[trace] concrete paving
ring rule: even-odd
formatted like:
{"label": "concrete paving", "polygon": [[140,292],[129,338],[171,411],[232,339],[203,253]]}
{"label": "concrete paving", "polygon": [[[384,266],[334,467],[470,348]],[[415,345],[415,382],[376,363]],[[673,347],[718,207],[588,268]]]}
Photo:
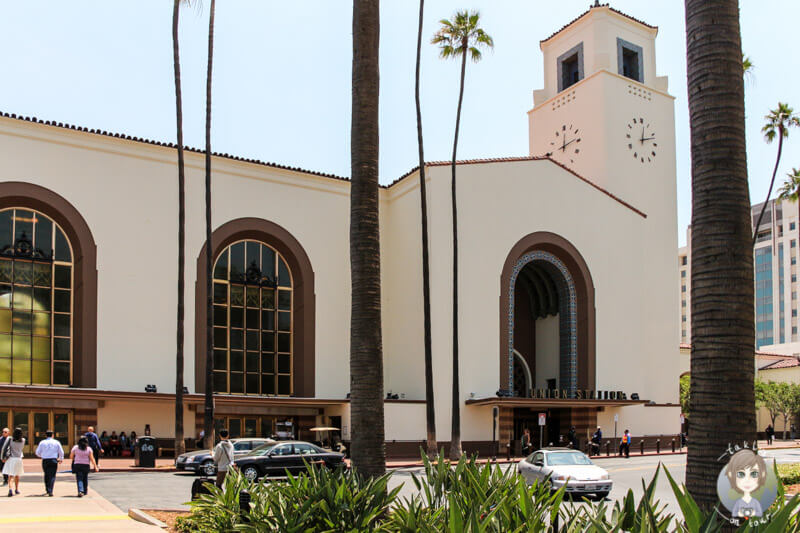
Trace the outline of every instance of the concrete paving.
{"label": "concrete paving", "polygon": [[7,487],[0,487],[0,531],[33,531],[45,528],[51,531],[85,531],[89,528],[94,531],[113,532],[144,531],[161,531],[159,528],[134,521],[127,514],[107,500],[90,487],[87,496],[78,499],[74,476],[60,475],[56,482],[53,497],[48,497],[45,493],[42,475],[26,475],[20,485],[21,494],[6,498]]}

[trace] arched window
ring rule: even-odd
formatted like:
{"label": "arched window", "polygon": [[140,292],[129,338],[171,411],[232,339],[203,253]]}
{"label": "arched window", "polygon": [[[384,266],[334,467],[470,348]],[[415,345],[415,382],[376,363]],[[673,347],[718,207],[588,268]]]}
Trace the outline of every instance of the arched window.
{"label": "arched window", "polygon": [[293,393],[292,380],[293,363],[292,359],[293,307],[292,274],[281,254],[271,247],[259,241],[242,240],[229,245],[217,258],[214,268],[214,314],[214,391],[221,393],[259,395],[289,395]]}
{"label": "arched window", "polygon": [[71,244],[60,226],[50,218],[35,210],[20,208],[8,208],[0,211],[0,382],[16,384],[72,385],[73,252]]}

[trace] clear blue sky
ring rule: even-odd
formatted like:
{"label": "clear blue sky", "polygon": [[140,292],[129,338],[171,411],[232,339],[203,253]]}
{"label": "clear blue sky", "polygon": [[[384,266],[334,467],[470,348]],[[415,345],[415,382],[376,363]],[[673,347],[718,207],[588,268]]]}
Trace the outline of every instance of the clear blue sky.
{"label": "clear blue sky", "polygon": [[[340,0],[275,1],[257,0],[218,0],[217,5],[213,121],[213,150],[349,176],[349,149],[351,57],[351,2]],[[4,2],[0,24],[0,110],[160,140],[175,140],[171,36],[171,0],[71,0],[67,2],[28,0]],[[479,8],[485,29],[495,38],[495,49],[478,65],[469,64],[459,148],[459,158],[528,155],[526,113],[532,106],[532,91],[542,87],[542,58],[539,41],[584,11],[591,0],[428,0],[426,4],[425,41],[422,69],[423,111],[427,161],[450,158],[458,79],[457,63],[438,60],[436,49],[428,43],[440,20],[460,8]],[[760,133],[763,117],[780,99],[800,109],[800,72],[797,55],[797,35],[782,22],[800,21],[800,3],[796,0],[742,1],[741,6],[743,48],[756,65],[754,77],[746,86],[748,162],[752,203],[764,200],[777,145],[766,145]],[[413,90],[418,3],[410,0],[381,2],[381,182],[386,184],[417,164],[417,153]],[[615,0],[611,6],[660,28],[657,40],[657,74],[669,76],[670,92],[676,96],[679,241],[683,244],[690,217],[690,156],[686,91],[684,3],[680,0]],[[185,129],[185,142],[192,146],[203,146],[207,18],[209,0],[203,0],[202,8],[183,9],[181,32]],[[779,179],[793,166],[800,167],[800,129],[786,143]]]}

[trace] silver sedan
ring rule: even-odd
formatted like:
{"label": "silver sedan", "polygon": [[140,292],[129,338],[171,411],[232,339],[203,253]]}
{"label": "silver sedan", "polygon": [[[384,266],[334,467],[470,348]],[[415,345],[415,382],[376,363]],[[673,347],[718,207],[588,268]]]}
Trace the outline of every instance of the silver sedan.
{"label": "silver sedan", "polygon": [[565,485],[565,492],[571,494],[594,494],[597,499],[603,499],[607,497],[612,488],[613,483],[607,471],[597,466],[582,452],[567,448],[544,448],[523,459],[517,465],[518,472],[530,483],[548,481],[555,491]]}

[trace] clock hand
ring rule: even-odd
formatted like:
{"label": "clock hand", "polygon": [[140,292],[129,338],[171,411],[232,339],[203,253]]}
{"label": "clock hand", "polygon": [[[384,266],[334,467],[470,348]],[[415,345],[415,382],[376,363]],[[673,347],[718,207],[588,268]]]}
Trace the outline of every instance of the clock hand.
{"label": "clock hand", "polygon": [[642,141],[650,140],[655,139],[655,136],[650,136],[652,137],[643,138]]}
{"label": "clock hand", "polygon": [[640,143],[643,144],[644,140],[644,127],[642,130],[641,140],[640,138]]}
{"label": "clock hand", "polygon": [[575,139],[572,140],[565,144],[564,145],[562,148],[562,151],[564,151],[566,147],[570,145],[571,144],[577,140]]}

